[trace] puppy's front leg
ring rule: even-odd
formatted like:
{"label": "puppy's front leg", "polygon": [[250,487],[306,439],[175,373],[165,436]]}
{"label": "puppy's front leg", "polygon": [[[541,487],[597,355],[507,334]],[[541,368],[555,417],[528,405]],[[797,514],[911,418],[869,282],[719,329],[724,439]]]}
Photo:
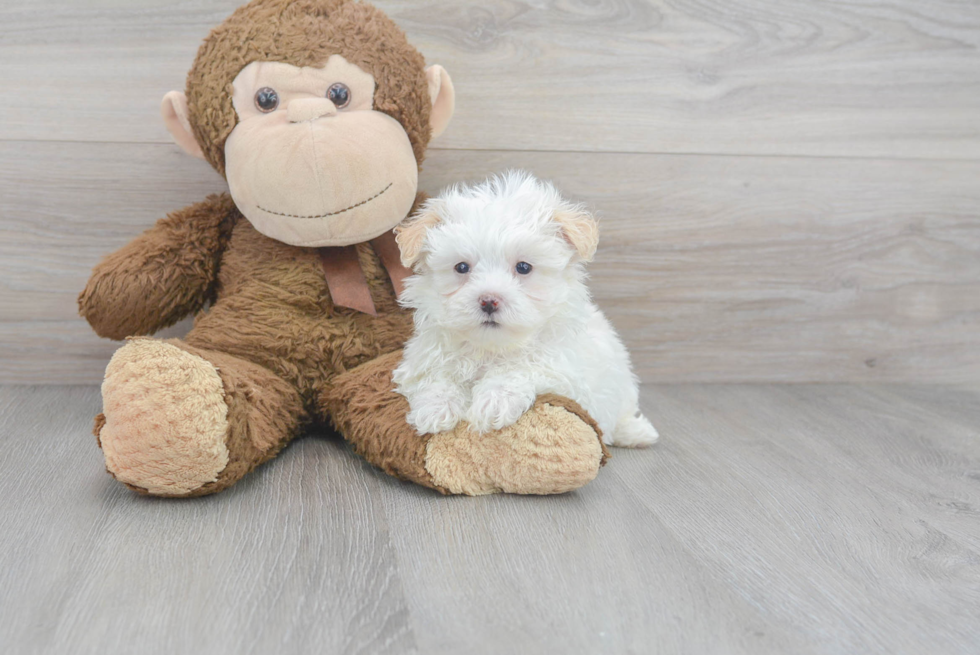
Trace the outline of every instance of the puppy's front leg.
{"label": "puppy's front leg", "polygon": [[409,401],[410,410],[406,418],[408,423],[417,429],[419,434],[434,434],[454,428],[462,418],[466,404],[466,397],[459,387],[447,380],[431,379],[411,389],[402,391]]}
{"label": "puppy's front leg", "polygon": [[471,404],[465,418],[473,429],[481,433],[500,429],[513,424],[530,408],[536,397],[534,385],[530,380],[518,375],[492,375],[481,380],[473,387]]}

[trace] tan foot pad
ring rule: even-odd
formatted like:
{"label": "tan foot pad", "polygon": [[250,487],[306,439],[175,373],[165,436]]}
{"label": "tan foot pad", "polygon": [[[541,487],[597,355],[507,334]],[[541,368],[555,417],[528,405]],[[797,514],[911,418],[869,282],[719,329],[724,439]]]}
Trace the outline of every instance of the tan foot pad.
{"label": "tan foot pad", "polygon": [[102,387],[104,419],[97,435],[104,452],[108,471],[121,482],[154,495],[173,496],[184,495],[216,479],[229,462],[229,453],[225,444],[228,424],[223,385],[215,367],[205,359],[187,352],[174,345],[153,339],[133,339],[118,350],[110,361]]}
{"label": "tan foot pad", "polygon": [[592,419],[574,402],[555,396],[543,396],[513,425],[497,432],[480,435],[470,432],[464,422],[453,430],[432,436],[427,444],[425,466],[435,483],[456,494],[479,495],[501,492],[523,494],[559,494],[579,488],[593,480],[609,455],[602,443],[600,431]]}

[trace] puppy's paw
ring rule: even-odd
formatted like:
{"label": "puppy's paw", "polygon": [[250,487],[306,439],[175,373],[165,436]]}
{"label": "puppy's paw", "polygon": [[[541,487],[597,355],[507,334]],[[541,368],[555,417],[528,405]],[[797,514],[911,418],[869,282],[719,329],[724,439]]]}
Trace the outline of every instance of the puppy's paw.
{"label": "puppy's paw", "polygon": [[658,432],[645,416],[641,414],[636,416],[630,416],[620,419],[612,435],[604,435],[604,441],[609,445],[627,448],[645,448],[655,443],[659,438]]}
{"label": "puppy's paw", "polygon": [[462,418],[462,403],[458,396],[447,394],[428,394],[424,397],[416,399],[411,402],[411,410],[407,416],[407,421],[421,434],[434,434],[454,428]]}
{"label": "puppy's paw", "polygon": [[521,389],[511,385],[492,383],[478,385],[473,392],[473,399],[466,418],[472,428],[481,433],[500,429],[513,424],[530,408],[534,401],[533,391]]}

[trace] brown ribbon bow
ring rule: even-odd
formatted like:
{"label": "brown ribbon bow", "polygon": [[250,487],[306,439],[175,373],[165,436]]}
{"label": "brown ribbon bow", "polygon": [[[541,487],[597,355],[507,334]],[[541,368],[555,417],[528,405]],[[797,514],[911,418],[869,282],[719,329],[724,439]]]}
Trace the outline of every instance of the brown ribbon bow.
{"label": "brown ribbon bow", "polygon": [[[321,264],[332,300],[335,306],[347,307],[377,317],[377,312],[370,294],[369,288],[359,263],[355,245],[336,247],[323,247],[318,249]],[[392,230],[369,242],[381,260],[392,282],[397,297],[401,295],[404,288],[404,280],[413,273],[401,263],[400,252]]]}

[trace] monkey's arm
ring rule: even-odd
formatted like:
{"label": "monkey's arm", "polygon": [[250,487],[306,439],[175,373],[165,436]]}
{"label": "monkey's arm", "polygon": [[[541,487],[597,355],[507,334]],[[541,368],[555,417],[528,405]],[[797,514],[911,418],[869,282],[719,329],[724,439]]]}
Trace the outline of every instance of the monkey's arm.
{"label": "monkey's arm", "polygon": [[228,194],[220,194],[170,214],[130,243],[108,256],[94,268],[92,276],[78,300],[80,314],[87,320],[99,336],[120,340],[128,336],[149,335],[201,309],[213,295],[219,262],[238,216],[234,203]]}

